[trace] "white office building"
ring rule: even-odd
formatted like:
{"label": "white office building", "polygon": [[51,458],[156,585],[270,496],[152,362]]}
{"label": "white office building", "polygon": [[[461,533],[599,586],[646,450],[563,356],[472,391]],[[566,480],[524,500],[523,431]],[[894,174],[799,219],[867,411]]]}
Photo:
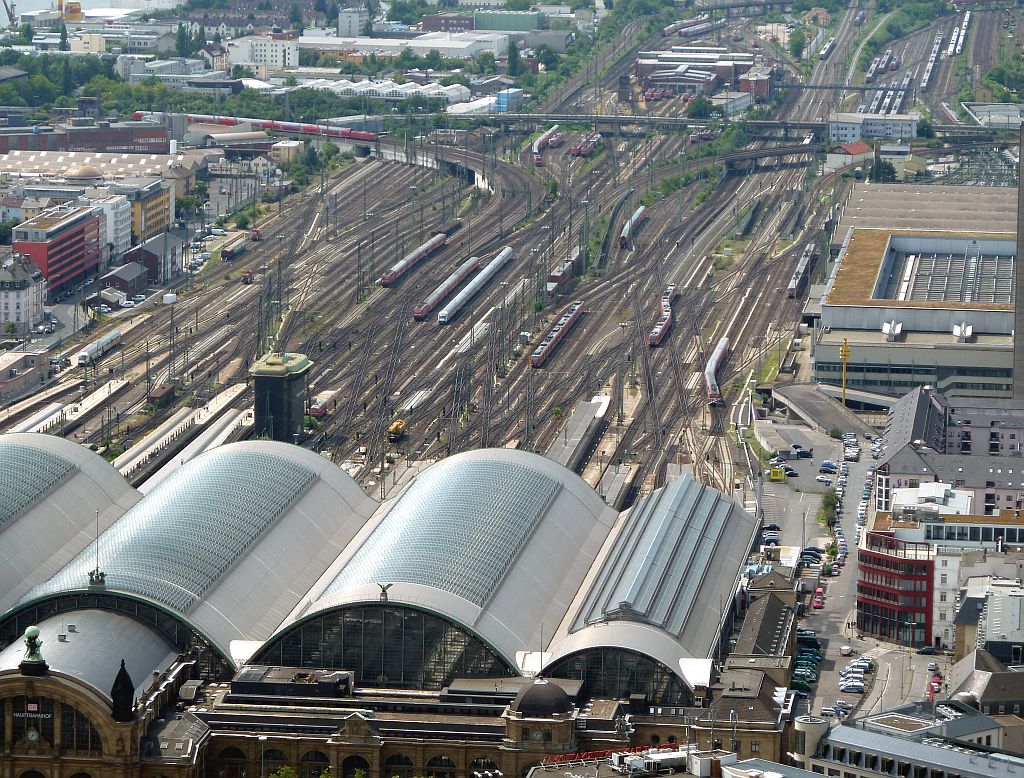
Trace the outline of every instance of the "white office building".
{"label": "white office building", "polygon": [[114,194],[94,199],[88,203],[101,209],[104,215],[104,225],[105,233],[103,239],[109,249],[109,256],[110,260],[116,260],[131,247],[131,204],[125,195]]}
{"label": "white office building", "polygon": [[869,138],[876,138],[890,140],[903,140],[916,137],[919,114],[834,113],[829,116],[829,127],[830,141],[834,143],[847,143]]}
{"label": "white office building", "polygon": [[362,35],[366,24],[369,20],[369,15],[364,5],[340,9],[338,18],[337,33],[340,36],[356,37]]}
{"label": "white office building", "polygon": [[248,36],[227,42],[229,63],[233,66],[263,66],[267,68],[298,67],[298,41],[293,39],[276,38],[269,36]]}

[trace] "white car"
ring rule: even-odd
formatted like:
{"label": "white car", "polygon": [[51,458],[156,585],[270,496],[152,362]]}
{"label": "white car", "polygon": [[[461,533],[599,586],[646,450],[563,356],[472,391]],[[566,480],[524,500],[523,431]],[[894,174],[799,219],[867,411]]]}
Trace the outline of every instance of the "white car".
{"label": "white car", "polygon": [[137,303],[132,300],[125,300],[120,303],[121,308],[134,308]]}
{"label": "white car", "polygon": [[146,300],[146,296],[143,294],[139,294],[132,296],[131,300],[136,303],[144,302]]}
{"label": "white car", "polygon": [[816,475],[816,481],[823,483],[827,486],[831,486],[832,482],[831,478],[825,475]]}

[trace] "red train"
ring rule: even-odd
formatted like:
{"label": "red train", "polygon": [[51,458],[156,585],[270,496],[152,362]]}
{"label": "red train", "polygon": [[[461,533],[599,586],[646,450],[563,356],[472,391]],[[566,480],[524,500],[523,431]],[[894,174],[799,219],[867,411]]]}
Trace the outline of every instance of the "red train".
{"label": "red train", "polygon": [[[194,114],[187,114],[188,123],[198,123],[215,124],[223,126],[233,126],[247,124],[257,129],[303,135],[341,138],[345,139],[373,141],[378,139],[377,133],[354,130],[343,127],[337,127],[321,124],[312,124],[241,117]],[[158,117],[159,113],[140,111],[133,113],[133,119],[142,120]]]}
{"label": "red train", "polygon": [[429,240],[408,254],[381,276],[378,281],[381,285],[386,287],[395,283],[403,274],[438,249],[445,245],[447,238],[446,233],[438,233]]}
{"label": "red train", "polygon": [[569,308],[545,337],[541,344],[534,350],[531,356],[531,367],[540,368],[565,336],[582,315],[584,308],[584,300],[577,300]]}
{"label": "red train", "polygon": [[658,322],[648,335],[648,344],[652,347],[659,346],[670,329],[672,322],[672,302],[675,296],[676,284],[669,284],[663,293],[661,300],[661,313]]}

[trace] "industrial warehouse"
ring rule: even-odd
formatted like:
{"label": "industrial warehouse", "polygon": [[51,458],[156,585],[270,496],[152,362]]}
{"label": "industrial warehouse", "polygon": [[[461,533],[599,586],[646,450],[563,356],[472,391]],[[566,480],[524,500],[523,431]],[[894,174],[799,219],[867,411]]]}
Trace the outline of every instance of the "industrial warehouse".
{"label": "industrial warehouse", "polygon": [[[99,755],[142,765],[144,775],[241,775],[254,770],[255,741],[236,732],[247,729],[287,741],[258,751],[267,772],[288,761],[312,778],[332,764],[349,776],[372,767],[374,774],[451,776],[491,768],[518,775],[543,753],[629,746],[617,700],[632,700],[635,714],[709,706],[715,668],[734,618],[737,587],[757,530],[755,520],[726,496],[687,477],[672,480],[620,515],[573,473],[538,455],[501,448],[469,452],[427,465],[392,499],[380,505],[346,475],[314,452],[268,440],[224,445],[182,466],[143,497],[97,455],[69,441],[45,435],[9,434],[0,439],[4,484],[0,531],[5,564],[0,569],[0,712],[6,746],[31,740],[17,772],[57,756],[50,743],[75,743],[59,752],[68,769],[103,775]],[[733,693],[763,699],[772,732],[783,697],[762,672]],[[422,742],[454,738],[465,743],[427,749]]]}
{"label": "industrial warehouse", "polygon": [[949,396],[1009,397],[1012,389],[1017,204],[1003,187],[929,187],[921,207],[905,208],[907,202],[923,196],[919,185],[857,184],[837,210],[837,223],[830,250],[836,261],[820,294],[820,320],[815,316],[814,376],[823,385],[838,388],[844,379],[840,347],[849,347],[844,380],[852,402],[887,406],[891,400],[918,386],[929,385]]}

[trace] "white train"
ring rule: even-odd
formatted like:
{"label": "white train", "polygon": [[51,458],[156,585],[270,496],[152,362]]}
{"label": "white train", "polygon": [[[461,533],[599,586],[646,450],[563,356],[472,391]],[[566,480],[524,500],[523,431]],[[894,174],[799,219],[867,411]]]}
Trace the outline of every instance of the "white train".
{"label": "white train", "polygon": [[114,330],[96,341],[88,345],[76,355],[75,360],[77,365],[82,366],[90,365],[119,344],[122,338],[122,333],[118,330]]}

